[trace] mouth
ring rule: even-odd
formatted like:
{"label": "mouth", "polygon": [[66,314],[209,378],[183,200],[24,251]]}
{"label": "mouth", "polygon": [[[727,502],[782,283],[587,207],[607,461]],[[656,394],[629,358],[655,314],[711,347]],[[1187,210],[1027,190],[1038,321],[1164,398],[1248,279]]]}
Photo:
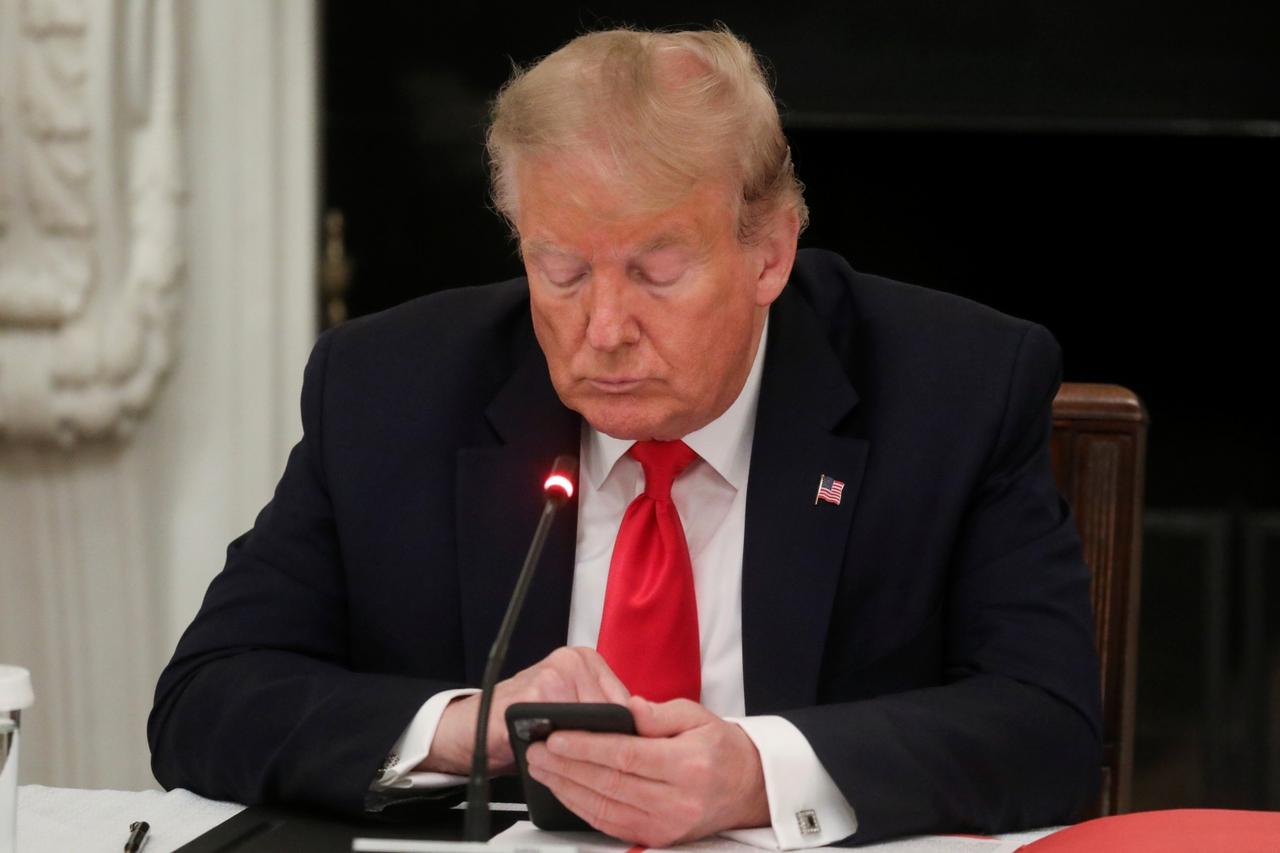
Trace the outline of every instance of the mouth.
{"label": "mouth", "polygon": [[635,389],[641,384],[642,380],[637,378],[617,377],[619,378],[592,378],[587,381],[596,390],[609,394],[619,394],[628,392]]}

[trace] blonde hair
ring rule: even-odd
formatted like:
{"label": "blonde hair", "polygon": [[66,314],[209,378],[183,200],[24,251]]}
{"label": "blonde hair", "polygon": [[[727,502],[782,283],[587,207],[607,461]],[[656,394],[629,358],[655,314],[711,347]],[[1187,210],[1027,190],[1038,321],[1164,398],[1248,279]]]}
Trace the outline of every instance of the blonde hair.
{"label": "blonde hair", "polygon": [[776,211],[793,208],[803,229],[809,220],[801,182],[796,178],[774,98],[760,63],[750,46],[723,27],[706,31],[658,32],[621,29],[583,34],[530,67],[516,70],[494,100],[486,141],[494,206],[515,227],[515,173],[520,160],[529,155],[572,153],[596,158],[604,174],[627,181],[640,201],[659,209],[672,205],[702,179],[726,179],[739,187],[738,238],[748,244]]}

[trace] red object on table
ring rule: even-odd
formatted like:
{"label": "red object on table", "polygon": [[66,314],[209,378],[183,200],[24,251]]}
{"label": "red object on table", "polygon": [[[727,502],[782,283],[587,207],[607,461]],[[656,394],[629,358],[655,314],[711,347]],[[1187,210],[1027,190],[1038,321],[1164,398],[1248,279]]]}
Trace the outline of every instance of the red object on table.
{"label": "red object on table", "polygon": [[1021,848],[1019,853],[1164,853],[1280,853],[1280,812],[1203,809],[1183,809],[1142,812],[1095,819],[1064,829]]}

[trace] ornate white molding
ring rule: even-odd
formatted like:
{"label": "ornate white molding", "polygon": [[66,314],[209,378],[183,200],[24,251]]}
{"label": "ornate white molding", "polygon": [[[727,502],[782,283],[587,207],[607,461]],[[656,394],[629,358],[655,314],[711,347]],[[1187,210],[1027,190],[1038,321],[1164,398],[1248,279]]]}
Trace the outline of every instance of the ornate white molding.
{"label": "ornate white molding", "polygon": [[[92,434],[84,425],[92,394],[102,394],[105,432],[117,429],[121,399],[135,388],[139,408],[153,391],[139,377],[157,376],[174,338],[164,336],[179,280],[181,351],[131,441],[82,441],[73,454],[31,444],[27,437],[47,436],[45,421],[0,445],[0,660],[30,667],[37,692],[23,757],[24,782],[56,786],[134,790],[153,786],[144,729],[156,678],[218,569],[228,541],[248,528],[276,485],[289,448],[301,435],[297,406],[303,369],[316,332],[317,0],[206,0],[202,2],[88,0],[50,4],[30,0],[0,0],[0,190],[10,198],[8,229],[0,233],[0,268],[14,263],[16,229],[33,227],[20,169],[8,154],[27,131],[17,112],[14,48],[22,15],[62,9],[84,12],[86,137],[92,283],[82,308],[68,320],[40,323],[0,318],[0,408],[6,413],[75,409],[73,438]],[[157,99],[156,86],[174,76],[164,65],[174,50],[158,41],[175,30],[187,199],[175,216],[177,158],[162,149],[178,141],[165,122],[174,104]],[[167,229],[184,237],[181,255]],[[146,126],[160,139],[142,142]]]}
{"label": "ornate white molding", "polygon": [[178,94],[177,30],[173,0],[0,0],[0,442],[56,442],[67,446],[87,437],[128,434],[151,402],[170,363],[175,340],[175,303],[183,269],[182,210],[183,206]]}

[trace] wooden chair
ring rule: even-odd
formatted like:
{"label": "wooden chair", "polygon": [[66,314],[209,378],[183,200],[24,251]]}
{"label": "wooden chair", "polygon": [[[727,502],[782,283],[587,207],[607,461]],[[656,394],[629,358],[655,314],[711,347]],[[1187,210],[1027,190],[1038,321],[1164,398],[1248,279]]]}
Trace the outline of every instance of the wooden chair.
{"label": "wooden chair", "polygon": [[1096,811],[1101,816],[1129,811],[1132,786],[1140,577],[1147,413],[1136,394],[1116,385],[1063,383],[1053,404],[1053,431],[1051,442],[1054,471],[1060,490],[1071,505],[1083,543],[1086,562],[1093,571],[1091,594],[1101,666],[1104,737],[1102,793]]}

